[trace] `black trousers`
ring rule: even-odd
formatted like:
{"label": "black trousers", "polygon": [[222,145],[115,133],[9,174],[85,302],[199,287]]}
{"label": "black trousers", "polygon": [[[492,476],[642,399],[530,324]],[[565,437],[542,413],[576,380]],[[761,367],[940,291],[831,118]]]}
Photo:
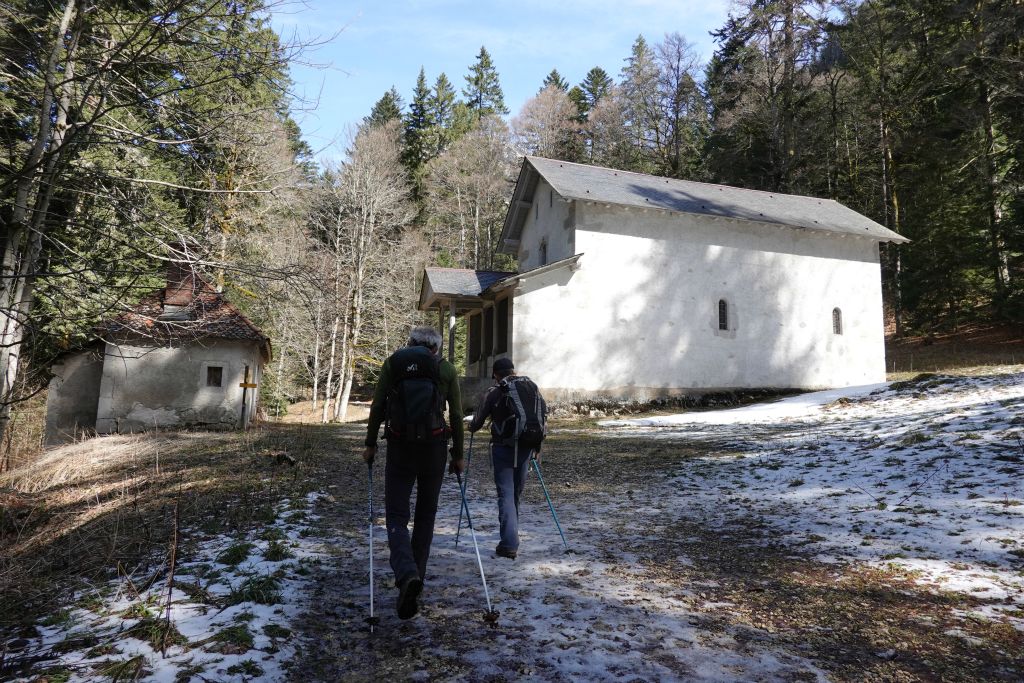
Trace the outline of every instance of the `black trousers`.
{"label": "black trousers", "polygon": [[[423,444],[407,444],[392,439],[388,443],[385,476],[385,507],[391,567],[398,583],[407,577],[418,574],[421,579],[425,578],[432,539],[439,495],[445,472],[447,456],[447,441]],[[409,533],[410,501],[414,484],[416,488],[415,518],[411,538]]]}

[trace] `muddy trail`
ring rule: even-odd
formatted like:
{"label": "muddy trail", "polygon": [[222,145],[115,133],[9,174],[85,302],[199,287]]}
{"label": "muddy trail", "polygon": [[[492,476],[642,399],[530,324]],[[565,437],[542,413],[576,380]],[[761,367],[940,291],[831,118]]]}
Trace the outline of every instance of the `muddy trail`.
{"label": "muddy trail", "polygon": [[900,574],[843,563],[821,563],[800,547],[778,542],[770,521],[685,503],[688,474],[710,458],[734,458],[769,440],[792,437],[792,427],[716,428],[686,439],[629,437],[582,425],[563,425],[548,442],[542,468],[571,551],[566,553],[535,475],[530,474],[521,512],[522,546],[515,562],[494,556],[498,525],[487,453],[476,444],[467,490],[491,600],[500,616],[492,626],[485,618],[486,600],[469,530],[464,527],[455,546],[460,496],[453,477],[442,489],[431,560],[419,616],[406,622],[397,619],[383,523],[383,481],[375,481],[375,593],[379,624],[371,635],[366,619],[369,613],[366,470],[355,449],[339,453],[330,498],[323,502],[320,524],[329,558],[320,567],[308,614],[299,625],[299,651],[292,670],[292,680],[597,680],[620,681],[683,680],[807,681],[811,680],[1019,680],[1022,660],[1012,648],[1020,637],[958,614],[970,598],[925,590]]}

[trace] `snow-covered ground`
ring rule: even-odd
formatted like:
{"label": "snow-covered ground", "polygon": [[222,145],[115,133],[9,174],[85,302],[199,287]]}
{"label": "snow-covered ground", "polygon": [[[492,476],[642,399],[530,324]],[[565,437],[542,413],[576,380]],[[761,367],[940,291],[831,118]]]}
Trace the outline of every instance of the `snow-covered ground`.
{"label": "snow-covered ground", "polygon": [[858,560],[879,566],[906,568],[921,583],[1002,601],[983,610],[985,616],[1003,616],[1018,629],[1024,630],[1024,474],[1024,373],[1004,372],[981,377],[933,377],[902,385],[865,387],[805,394],[770,403],[730,410],[604,422],[615,434],[727,444],[743,455],[726,459],[711,455],[689,465],[673,482],[681,502],[710,519],[733,519],[740,513],[768,521],[783,542],[816,549],[818,560],[829,562]]}
{"label": "snow-covered ground", "polygon": [[[318,520],[312,510],[320,495],[311,493],[306,499],[278,502],[275,519],[246,535],[209,535],[198,529],[183,529],[181,554],[189,559],[177,563],[173,591],[168,597],[166,570],[149,587],[141,585],[148,577],[125,576],[71,597],[69,608],[39,626],[39,636],[17,648],[20,657],[51,654],[42,660],[52,680],[83,681],[140,680],[168,683],[192,680],[282,680],[282,665],[295,654],[290,638],[294,618],[308,607],[312,567],[323,557],[320,541],[311,538],[310,527]],[[169,597],[171,632],[166,641],[162,641]]]}
{"label": "snow-covered ground", "polygon": [[[830,631],[816,623],[791,629],[789,640],[721,589],[738,580],[776,602],[764,578],[732,575],[699,554],[710,544],[738,555],[792,559],[787,578],[813,564],[827,597],[863,567],[916,583],[924,593],[970,596],[969,600],[935,603],[934,612],[915,615],[928,637],[977,640],[943,613],[1024,632],[1024,374],[1017,368],[978,377],[931,377],[908,383],[804,395],[735,410],[608,422],[600,429],[554,432],[543,467],[571,553],[567,552],[533,473],[521,511],[521,549],[516,562],[496,557],[497,521],[487,452],[477,444],[467,489],[488,592],[484,591],[471,532],[463,526],[457,547],[459,490],[449,476],[442,490],[430,564],[419,617],[398,621],[383,520],[383,481],[374,486],[375,633],[368,629],[369,586],[366,509],[366,470],[355,452],[338,452],[324,493],[280,504],[276,521],[245,538],[202,535],[201,530],[186,530],[192,544],[177,573],[170,620],[190,647],[170,646],[165,657],[143,638],[126,633],[144,617],[165,617],[166,581],[161,577],[137,596],[124,579],[81,596],[22,653],[60,648],[72,680],[100,680],[93,663],[141,658],[147,681],[262,680],[825,681],[862,679],[863,665],[892,666],[874,676],[901,680],[929,673],[927,659],[900,670],[910,655],[898,650],[902,636],[893,632],[892,643],[864,644],[848,670],[813,643],[811,633]],[[982,642],[983,655],[999,652],[999,680],[1014,680],[1024,668],[1022,656]],[[232,563],[230,552],[250,543],[246,560]],[[494,625],[484,618],[488,597],[498,616]],[[905,583],[892,584],[890,595],[906,595]],[[259,604],[261,592],[274,593],[273,604]]]}

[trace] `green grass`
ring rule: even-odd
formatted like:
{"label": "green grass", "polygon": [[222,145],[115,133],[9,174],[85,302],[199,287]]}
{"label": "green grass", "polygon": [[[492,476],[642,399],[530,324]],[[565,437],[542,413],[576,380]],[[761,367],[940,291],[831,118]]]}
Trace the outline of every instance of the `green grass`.
{"label": "green grass", "polygon": [[231,566],[235,566],[246,560],[249,556],[253,548],[253,544],[244,542],[234,544],[219,554],[216,559],[218,563]]}
{"label": "green grass", "polygon": [[280,590],[280,581],[274,576],[253,576],[246,579],[238,586],[232,589],[226,600],[227,605],[235,605],[245,602],[254,602],[258,604],[274,605],[281,603]]}
{"label": "green grass", "polygon": [[253,635],[245,624],[237,624],[225,628],[218,632],[213,636],[213,640],[217,643],[223,646],[230,646],[235,652],[251,650],[254,644]]}
{"label": "green grass", "polygon": [[264,625],[263,630],[264,634],[272,638],[288,638],[291,634],[291,630],[287,628],[272,623]]}
{"label": "green grass", "polygon": [[231,675],[242,675],[254,677],[258,677],[263,675],[264,671],[260,666],[251,660],[245,660],[237,664],[233,665],[227,669],[227,673]]}
{"label": "green grass", "polygon": [[294,553],[291,552],[285,544],[278,541],[272,541],[263,555],[265,560],[273,562],[280,561],[294,557]]}

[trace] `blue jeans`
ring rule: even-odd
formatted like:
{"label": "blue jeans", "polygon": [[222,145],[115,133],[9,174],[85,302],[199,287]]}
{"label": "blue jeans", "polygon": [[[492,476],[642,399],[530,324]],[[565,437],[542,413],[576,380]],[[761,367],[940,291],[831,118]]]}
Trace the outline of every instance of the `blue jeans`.
{"label": "blue jeans", "polygon": [[[386,463],[385,494],[386,522],[390,553],[390,561],[397,583],[414,574],[424,579],[432,541],[439,495],[445,471],[447,443],[443,441],[418,445],[411,445],[394,440],[388,442]],[[413,529],[411,539],[408,527],[410,519],[410,500],[414,485],[417,490]]]}
{"label": "blue jeans", "polygon": [[522,447],[518,449],[518,463],[513,468],[513,461],[517,458],[513,447],[496,444],[491,444],[492,460],[495,484],[497,489],[500,536],[499,547],[511,551],[517,551],[519,545],[518,530],[518,518],[519,504],[529,466],[530,449]]}

